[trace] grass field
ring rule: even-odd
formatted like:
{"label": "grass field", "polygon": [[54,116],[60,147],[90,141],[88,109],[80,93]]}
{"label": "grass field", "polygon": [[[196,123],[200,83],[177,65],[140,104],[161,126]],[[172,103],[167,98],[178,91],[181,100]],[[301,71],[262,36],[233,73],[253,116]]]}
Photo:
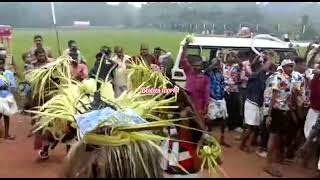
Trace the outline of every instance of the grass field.
{"label": "grass field", "polygon": [[[174,58],[179,48],[179,42],[185,37],[186,33],[172,32],[166,32],[155,30],[138,30],[134,29],[130,30],[118,29],[104,29],[90,29],[84,30],[58,29],[60,42],[62,51],[67,48],[67,41],[72,39],[77,41],[77,42],[82,54],[88,62],[90,68],[92,66],[95,60],[95,56],[101,46],[106,45],[113,48],[115,46],[121,46],[124,48],[125,54],[136,55],[139,53],[139,47],[141,43],[145,43],[149,44],[150,52],[156,47],[158,46],[173,53]],[[44,40],[44,45],[51,48],[54,54],[54,58],[58,56],[58,49],[56,35],[55,31],[52,29],[14,29],[13,36],[13,43],[12,47],[14,56],[19,65],[19,71],[21,71],[23,67],[22,59],[21,57],[23,53],[29,50],[33,44],[33,35],[39,34],[43,36]]]}
{"label": "grass field", "polygon": [[[148,29],[133,29],[99,28],[81,29],[62,28],[58,29],[61,49],[62,51],[67,48],[67,40],[76,40],[80,49],[82,54],[88,62],[89,68],[91,68],[95,60],[95,56],[102,45],[106,45],[112,48],[115,46],[121,46],[124,48],[125,54],[136,55],[139,53],[139,47],[141,43],[145,43],[149,44],[150,53],[154,48],[158,46],[173,53],[173,58],[175,59],[181,41],[188,33],[174,32],[170,32]],[[51,48],[55,57],[59,56],[56,34],[54,29],[14,29],[13,36],[13,46],[12,44],[13,53],[18,65],[18,71],[22,73],[23,67],[22,58],[22,54],[27,51],[33,46],[33,37],[38,34],[42,35],[44,39],[44,45]],[[304,54],[305,49],[301,49],[301,54]]]}

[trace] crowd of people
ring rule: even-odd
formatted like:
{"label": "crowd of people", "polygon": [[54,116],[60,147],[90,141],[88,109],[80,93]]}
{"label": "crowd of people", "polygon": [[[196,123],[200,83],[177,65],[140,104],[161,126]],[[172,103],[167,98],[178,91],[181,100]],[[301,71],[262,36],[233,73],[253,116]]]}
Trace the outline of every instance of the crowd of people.
{"label": "crowd of people", "polygon": [[281,177],[283,173],[279,170],[278,163],[288,163],[293,162],[294,158],[302,157],[304,166],[310,159],[310,154],[311,150],[316,150],[316,146],[311,146],[312,139],[318,136],[309,132],[317,132],[315,124],[319,118],[319,77],[318,60],[313,56],[312,64],[308,63],[306,59],[298,56],[287,56],[279,60],[280,64],[276,64],[274,57],[279,57],[275,51],[269,50],[262,52],[261,56],[255,57],[253,53],[247,52],[239,52],[232,50],[219,50],[216,54],[216,58],[212,59],[210,64],[204,71],[201,62],[202,60],[200,56],[188,55],[186,45],[180,62],[187,76],[187,89],[190,93],[191,98],[202,120],[206,125],[206,129],[211,130],[214,122],[220,122],[221,131],[220,144],[226,147],[232,146],[225,139],[225,130],[226,126],[230,131],[236,131],[242,135],[235,140],[240,141],[240,150],[250,153],[253,153],[253,147],[257,146],[256,154],[266,159],[266,164],[264,171],[276,177]]}
{"label": "crowd of people", "polygon": [[[218,50],[215,58],[211,59],[208,67],[203,67],[202,57],[188,54],[187,44],[191,42],[186,41],[181,58],[180,65],[186,74],[186,90],[190,98],[193,110],[188,107],[182,107],[181,116],[187,111],[194,111],[198,116],[205,130],[213,132],[215,122],[219,122],[220,130],[220,144],[226,147],[232,147],[231,143],[225,138],[227,129],[241,134],[235,138],[240,142],[239,149],[252,154],[254,147],[258,145],[256,154],[266,159],[266,165],[264,170],[273,176],[281,177],[282,174],[277,167],[277,163],[283,163],[291,160],[298,155],[303,155],[304,163],[308,162],[314,142],[314,138],[319,135],[319,103],[320,79],[318,67],[320,63],[313,59],[313,65],[307,64],[306,58],[296,57],[287,57],[280,60],[278,66],[273,59],[275,52],[269,50],[262,52],[261,57],[249,52],[239,52],[228,49]],[[69,40],[67,49],[63,52],[63,56],[69,56],[72,60],[70,66],[72,78],[79,81],[97,76],[101,79],[111,80],[116,98],[128,88],[126,68],[131,61],[138,62],[142,61],[155,71],[161,72],[170,79],[174,62],[170,53],[159,47],[154,48],[153,55],[149,51],[149,46],[141,43],[139,55],[133,56],[126,55],[122,47],[116,46],[113,51],[109,46],[102,46],[96,55],[94,66],[89,70],[87,61],[80,51],[76,41]],[[13,141],[16,137],[9,135],[9,116],[18,111],[12,95],[17,85],[14,75],[15,67],[14,61],[8,56],[4,47],[0,47],[0,75],[7,77],[0,79],[0,105],[4,119],[4,138]],[[44,66],[54,60],[51,50],[45,47],[42,36],[36,35],[34,39],[34,45],[31,50],[23,54],[22,58],[25,64],[25,72]],[[40,136],[35,135],[35,149],[39,151],[39,157],[46,160],[49,156],[49,147],[52,145]],[[38,106],[37,102],[32,101],[31,107]]]}
{"label": "crowd of people", "polygon": [[[72,79],[79,81],[90,78],[94,78],[98,75],[100,79],[105,79],[108,77],[112,82],[116,96],[120,96],[123,91],[127,90],[127,75],[125,71],[127,65],[132,60],[134,61],[145,60],[145,63],[155,70],[160,71],[170,76],[169,72],[173,65],[173,61],[171,57],[171,53],[164,50],[159,47],[156,47],[153,54],[149,53],[149,48],[147,44],[142,44],[140,48],[140,54],[136,56],[131,56],[124,54],[124,50],[122,47],[116,46],[113,52],[109,46],[102,46],[96,55],[96,60],[91,70],[89,71],[86,60],[82,55],[76,41],[74,40],[69,40],[67,45],[68,49],[64,50],[62,56],[69,56],[72,60],[70,64],[70,70]],[[17,71],[17,66],[12,55],[9,54],[5,46],[1,44],[0,51],[0,69],[1,77],[0,84],[2,89],[0,91],[1,109],[2,115],[4,118],[4,139],[13,140],[16,138],[9,134],[9,117],[19,111],[13,95],[16,90],[24,92],[29,98],[26,104],[23,105],[25,109],[29,109],[41,105],[37,100],[31,98],[30,87],[27,83],[22,80],[24,79]],[[31,70],[46,66],[55,60],[52,53],[51,49],[44,46],[44,40],[42,36],[37,35],[33,37],[34,43],[33,47],[27,52],[22,54],[22,59],[24,63],[24,73],[27,73]],[[36,134],[34,148],[39,151],[40,158],[47,159],[48,157],[49,146],[51,146],[52,142],[46,142],[49,138],[43,138],[42,133]],[[18,86],[14,73],[23,82]],[[97,75],[100,63],[101,65],[100,73]],[[35,126],[35,121],[32,120],[31,124]],[[28,136],[31,137],[33,128]]]}
{"label": "crowd of people", "polygon": [[[76,41],[74,40],[68,40],[68,48],[64,50],[62,56],[66,56],[71,58],[70,69],[72,79],[78,81],[82,81],[89,78],[96,78],[97,75],[100,80],[107,80],[111,81],[113,86],[115,95],[117,98],[123,92],[129,89],[127,80],[128,74],[126,70],[128,64],[142,60],[151,68],[156,71],[162,72],[165,74],[169,72],[168,68],[172,68],[173,64],[168,64],[169,61],[173,62],[171,58],[171,53],[164,50],[159,47],[155,48],[152,55],[149,51],[149,46],[146,44],[141,44],[140,49],[140,54],[136,56],[130,56],[125,54],[123,48],[119,46],[114,47],[114,50],[107,46],[102,46],[95,56],[96,58],[94,65],[89,71],[86,60],[82,55]],[[43,67],[53,61],[51,50],[43,46],[43,38],[37,34],[34,38],[35,46],[29,51],[22,56],[25,63],[25,72],[27,73],[34,68]],[[50,146],[55,146],[57,142],[49,134],[44,138],[42,133],[35,134],[35,143],[34,145],[35,149],[39,151],[39,155],[41,159],[47,159],[49,156],[49,150]],[[28,106],[33,107],[41,105],[33,100],[29,101],[34,103]],[[31,131],[29,136],[32,136]],[[35,121],[31,124],[34,125]],[[67,150],[70,148],[68,145]]]}

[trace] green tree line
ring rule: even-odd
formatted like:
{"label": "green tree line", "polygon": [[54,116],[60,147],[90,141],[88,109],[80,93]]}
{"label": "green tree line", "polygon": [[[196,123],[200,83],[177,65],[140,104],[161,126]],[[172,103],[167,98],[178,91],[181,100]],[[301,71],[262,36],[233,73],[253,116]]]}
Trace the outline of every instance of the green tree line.
{"label": "green tree line", "polygon": [[[209,27],[214,23],[216,32],[220,33],[224,31],[224,24],[230,30],[235,31],[239,28],[239,24],[253,28],[259,23],[259,31],[269,33],[269,32],[288,33],[298,36],[303,39],[309,39],[316,35],[320,28],[320,20],[318,17],[320,14],[320,3],[290,2],[271,2],[266,5],[258,5],[254,2],[187,2],[179,3],[159,2],[145,3],[141,8],[137,8],[125,2],[123,2],[116,6],[109,5],[103,2],[55,2],[56,18],[58,26],[72,26],[74,21],[90,21],[91,26],[114,26],[137,27],[149,27],[147,26],[158,27],[161,23],[174,30],[176,24],[187,26],[191,24],[196,24],[200,26],[205,23]],[[49,2],[0,2],[0,24],[8,24],[14,27],[52,27],[52,22],[51,8]],[[305,33],[301,34],[303,25],[306,26]],[[281,28],[277,29],[277,24],[281,24]]]}

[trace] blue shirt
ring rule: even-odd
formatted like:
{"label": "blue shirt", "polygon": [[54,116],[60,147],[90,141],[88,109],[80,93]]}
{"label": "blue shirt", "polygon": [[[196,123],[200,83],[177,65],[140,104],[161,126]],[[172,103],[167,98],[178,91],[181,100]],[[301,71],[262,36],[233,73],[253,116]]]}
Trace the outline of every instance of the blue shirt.
{"label": "blue shirt", "polygon": [[2,75],[5,76],[5,77],[9,83],[10,84],[6,84],[4,80],[2,79],[0,79],[0,97],[5,98],[11,94],[11,92],[15,91],[16,87],[16,80],[14,76],[14,73],[12,71],[6,70],[3,73],[2,71]]}
{"label": "blue shirt", "polygon": [[210,86],[210,95],[213,99],[218,100],[222,100],[224,97],[224,90],[225,84],[223,75],[221,71],[215,70],[213,70],[207,73],[207,74],[209,78]]}

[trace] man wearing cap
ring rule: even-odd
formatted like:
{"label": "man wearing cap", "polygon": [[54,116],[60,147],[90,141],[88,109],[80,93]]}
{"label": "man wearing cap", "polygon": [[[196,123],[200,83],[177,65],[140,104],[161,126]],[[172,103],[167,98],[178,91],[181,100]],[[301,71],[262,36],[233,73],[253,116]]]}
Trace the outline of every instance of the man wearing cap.
{"label": "man wearing cap", "polygon": [[251,38],[252,36],[252,34],[250,28],[246,27],[242,27],[236,36],[236,37],[243,38]]}
{"label": "man wearing cap", "polygon": [[264,169],[265,171],[273,176],[282,177],[282,173],[275,167],[275,162],[282,159],[280,155],[280,148],[283,142],[283,138],[286,134],[286,124],[295,116],[292,112],[292,106],[295,101],[293,94],[295,86],[295,83],[293,79],[292,74],[295,63],[291,59],[286,59],[282,61],[281,65],[283,72],[276,72],[271,82],[272,92],[269,112],[267,117],[266,124],[270,132],[270,134],[267,151],[267,163]]}
{"label": "man wearing cap", "polygon": [[288,133],[286,143],[287,147],[286,158],[290,159],[294,158],[295,151],[296,151],[299,138],[302,134],[302,129],[304,125],[305,116],[304,113],[304,106],[306,102],[306,80],[305,76],[306,70],[306,60],[300,57],[295,57],[294,60],[295,64],[294,69],[292,73],[292,78],[294,83],[293,94],[293,101],[291,109],[293,111],[294,115],[292,116],[296,117],[296,119],[292,119],[292,121],[288,123]]}

